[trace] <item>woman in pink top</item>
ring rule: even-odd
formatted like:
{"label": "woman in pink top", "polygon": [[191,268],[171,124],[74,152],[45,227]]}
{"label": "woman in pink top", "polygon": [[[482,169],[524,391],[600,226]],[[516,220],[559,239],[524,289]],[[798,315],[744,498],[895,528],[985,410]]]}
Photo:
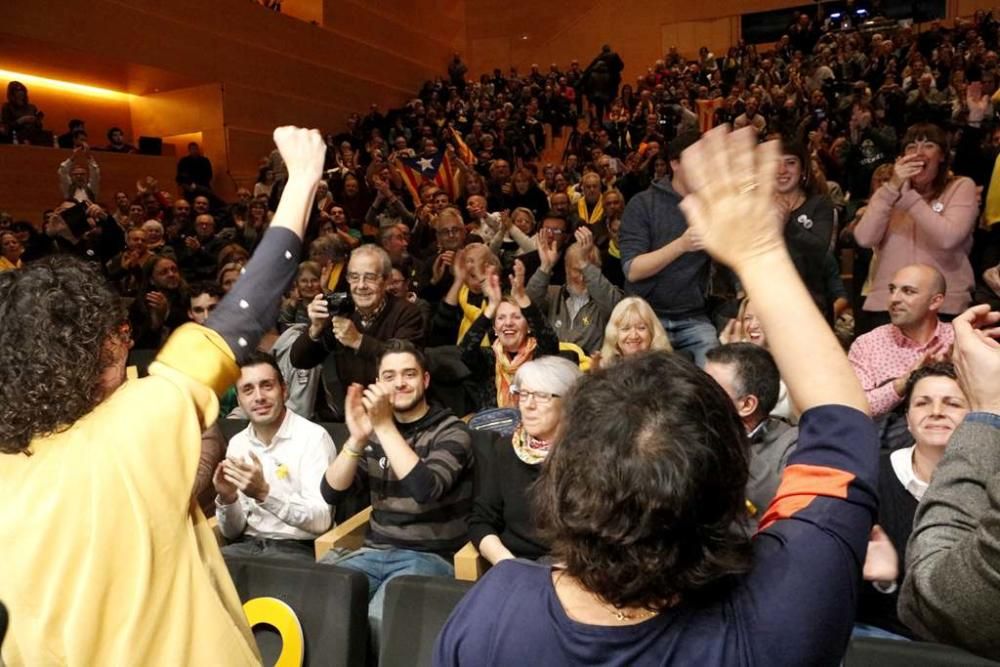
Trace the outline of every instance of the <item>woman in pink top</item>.
{"label": "woman in pink top", "polygon": [[857,225],[854,234],[858,245],[874,249],[872,288],[863,306],[871,325],[863,328],[867,330],[889,322],[887,310],[890,278],[895,272],[906,265],[921,263],[936,267],[946,278],[948,290],[940,312],[951,316],[960,313],[970,304],[974,277],[968,257],[978,210],[978,200],[974,182],[966,177],[956,176],[949,171],[948,137],[942,129],[933,124],[919,123],[908,128],[903,140],[904,153],[895,163],[892,178],[873,194],[865,213]]}

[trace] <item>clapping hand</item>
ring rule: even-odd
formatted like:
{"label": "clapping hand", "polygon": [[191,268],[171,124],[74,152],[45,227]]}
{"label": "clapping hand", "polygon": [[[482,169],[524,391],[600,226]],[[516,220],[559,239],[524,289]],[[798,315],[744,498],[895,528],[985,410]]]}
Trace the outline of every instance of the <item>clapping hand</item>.
{"label": "clapping hand", "polygon": [[989,98],[983,95],[981,82],[977,81],[969,84],[966,90],[966,101],[969,111],[968,121],[971,123],[980,122],[984,119],[990,102]]}
{"label": "clapping hand", "polygon": [[515,260],[513,268],[513,274],[510,275],[511,291],[511,296],[520,308],[525,308],[531,305],[531,301],[526,292],[525,286],[526,282],[525,277],[526,270],[522,260]]}
{"label": "clapping hand", "polygon": [[587,228],[581,225],[574,233],[576,243],[579,247],[582,256],[589,261],[594,247],[594,241],[592,232]]}
{"label": "clapping hand", "polygon": [[953,320],[955,335],[954,361],[959,382],[970,403],[972,410],[1000,414],[1000,384],[996,379],[1000,374],[1000,345],[997,341],[1000,335],[1000,312],[991,312],[988,305],[978,305],[967,310]]}
{"label": "clapping hand", "polygon": [[560,254],[558,243],[554,238],[546,234],[539,234],[537,238],[537,250],[540,260],[540,268],[547,273],[550,273],[559,260]]}
{"label": "clapping hand", "polygon": [[502,289],[500,283],[500,278],[493,266],[486,269],[486,275],[482,282],[482,292],[486,299],[486,305],[483,312],[488,318],[492,318],[502,300]]}
{"label": "clapping hand", "polygon": [[899,191],[904,191],[910,189],[910,179],[917,174],[923,169],[924,165],[923,157],[918,154],[902,155],[895,163],[892,175],[889,181],[889,185]]}
{"label": "clapping hand", "polygon": [[249,452],[250,463],[228,458],[221,462],[223,476],[228,483],[234,486],[246,496],[254,499],[258,502],[263,502],[269,494],[269,486],[264,477],[262,464],[254,453]]}
{"label": "clapping hand", "polygon": [[442,281],[445,273],[449,267],[453,267],[455,263],[455,251],[444,251],[437,256],[433,262],[432,269],[431,284],[436,285]]}
{"label": "clapping hand", "polygon": [[889,537],[880,526],[876,524],[872,528],[869,539],[868,548],[863,568],[863,577],[865,581],[874,582],[895,582],[899,575],[898,554]]}
{"label": "clapping hand", "polygon": [[362,445],[369,439],[373,432],[373,425],[365,409],[363,399],[364,387],[357,383],[353,383],[348,387],[345,404],[345,419],[351,440],[358,444]]}
{"label": "clapping hand", "polygon": [[378,432],[382,429],[388,427],[394,427],[391,394],[378,384],[371,384],[364,390],[362,398],[363,407],[374,432]]}

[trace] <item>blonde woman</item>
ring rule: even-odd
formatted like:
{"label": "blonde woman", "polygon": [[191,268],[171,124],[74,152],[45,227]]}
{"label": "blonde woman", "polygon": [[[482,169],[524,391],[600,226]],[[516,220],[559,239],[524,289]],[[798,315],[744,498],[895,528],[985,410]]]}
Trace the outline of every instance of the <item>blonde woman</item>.
{"label": "blonde woman", "polygon": [[631,296],[620,301],[613,310],[605,330],[603,346],[598,354],[592,356],[592,369],[601,366],[606,367],[617,363],[620,359],[651,350],[658,351],[673,351],[665,330],[648,303],[640,297]]}

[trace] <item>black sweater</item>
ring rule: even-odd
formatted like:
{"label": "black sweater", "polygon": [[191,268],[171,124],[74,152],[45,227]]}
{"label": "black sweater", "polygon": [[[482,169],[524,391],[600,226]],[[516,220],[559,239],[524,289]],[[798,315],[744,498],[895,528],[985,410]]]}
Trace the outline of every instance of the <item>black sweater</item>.
{"label": "black sweater", "polygon": [[[892,468],[889,452],[881,455],[879,475],[879,508],[878,523],[889,537],[897,552],[899,559],[899,575],[897,583],[901,585],[906,573],[906,547],[912,530],[913,522],[918,503],[917,499],[903,487]],[[884,594],[876,590],[870,582],[864,582],[861,591],[857,620],[912,639],[913,634],[899,619],[896,611],[899,593]]]}
{"label": "black sweater", "polygon": [[538,477],[541,465],[529,465],[520,460],[514,451],[510,437],[505,437],[489,449],[487,455],[483,456],[483,451],[479,450],[475,466],[476,480],[473,508],[469,523],[469,537],[478,550],[481,540],[489,535],[497,535],[503,544],[517,557],[535,560],[547,554],[549,549],[536,537],[529,496],[529,488]]}

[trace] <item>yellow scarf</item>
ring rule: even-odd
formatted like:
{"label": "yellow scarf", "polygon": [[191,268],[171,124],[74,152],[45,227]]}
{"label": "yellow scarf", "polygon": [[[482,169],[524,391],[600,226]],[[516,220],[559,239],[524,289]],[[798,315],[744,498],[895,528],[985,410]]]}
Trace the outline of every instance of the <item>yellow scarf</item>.
{"label": "yellow scarf", "polygon": [[514,407],[510,388],[519,367],[533,358],[537,342],[534,337],[528,337],[512,360],[504,350],[499,339],[494,342],[492,346],[496,359],[495,379],[496,389],[497,407]]}
{"label": "yellow scarf", "polygon": [[608,250],[608,254],[612,257],[619,259],[621,258],[621,252],[617,241],[612,238],[609,242]]}
{"label": "yellow scarf", "polygon": [[994,169],[991,178],[985,204],[984,216],[985,226],[988,228],[1000,221],[1000,157],[999,155],[994,165]]}
{"label": "yellow scarf", "polygon": [[[458,301],[464,316],[460,324],[457,342],[460,343],[471,326],[478,319],[482,313],[482,308],[471,304],[468,300],[469,292],[468,286],[463,284],[459,291]],[[488,336],[484,336],[481,347],[488,347],[489,343]]]}
{"label": "yellow scarf", "polygon": [[341,274],[347,262],[339,262],[332,267],[327,282],[325,291],[329,292],[334,290],[339,282]]}
{"label": "yellow scarf", "polygon": [[591,214],[588,217],[587,208],[587,204],[585,199],[582,196],[577,203],[578,209],[578,215],[581,221],[589,225],[595,224],[597,222],[603,217],[603,200],[599,199]]}
{"label": "yellow scarf", "polygon": [[16,264],[11,262],[5,257],[0,257],[0,272],[18,269],[22,268],[22,263],[19,259]]}

